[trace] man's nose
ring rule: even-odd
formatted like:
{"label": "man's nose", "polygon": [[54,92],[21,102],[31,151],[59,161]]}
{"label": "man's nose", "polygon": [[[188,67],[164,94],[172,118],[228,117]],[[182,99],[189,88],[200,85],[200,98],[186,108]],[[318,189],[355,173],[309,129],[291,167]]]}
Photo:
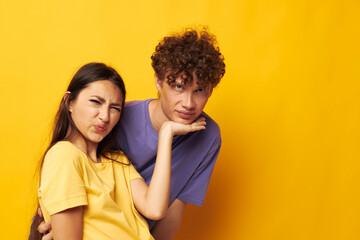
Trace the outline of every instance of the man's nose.
{"label": "man's nose", "polygon": [[195,103],[194,101],[193,94],[191,93],[185,93],[184,96],[182,103],[183,107],[187,109],[191,109],[195,107]]}

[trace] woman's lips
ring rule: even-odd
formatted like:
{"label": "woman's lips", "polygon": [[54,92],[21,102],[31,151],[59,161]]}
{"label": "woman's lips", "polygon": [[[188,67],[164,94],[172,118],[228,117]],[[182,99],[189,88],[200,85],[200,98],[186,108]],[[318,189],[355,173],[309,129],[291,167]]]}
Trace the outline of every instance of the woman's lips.
{"label": "woman's lips", "polygon": [[96,131],[100,132],[104,132],[106,130],[106,126],[104,125],[96,125],[94,126]]}

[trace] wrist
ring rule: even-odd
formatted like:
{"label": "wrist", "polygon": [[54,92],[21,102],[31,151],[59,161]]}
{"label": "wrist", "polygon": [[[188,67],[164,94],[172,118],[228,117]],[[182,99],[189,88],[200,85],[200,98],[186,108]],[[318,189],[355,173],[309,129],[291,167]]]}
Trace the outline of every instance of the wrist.
{"label": "wrist", "polygon": [[159,131],[159,137],[162,136],[174,137],[172,136],[174,135],[172,130],[171,123],[170,121],[166,121],[168,122],[164,122]]}

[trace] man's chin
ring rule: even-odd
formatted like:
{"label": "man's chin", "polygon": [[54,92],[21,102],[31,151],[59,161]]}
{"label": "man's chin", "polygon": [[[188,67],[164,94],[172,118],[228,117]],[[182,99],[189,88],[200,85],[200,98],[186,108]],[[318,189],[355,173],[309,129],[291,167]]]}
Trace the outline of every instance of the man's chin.
{"label": "man's chin", "polygon": [[196,119],[190,118],[192,119],[177,118],[175,121],[175,122],[188,125],[194,122]]}

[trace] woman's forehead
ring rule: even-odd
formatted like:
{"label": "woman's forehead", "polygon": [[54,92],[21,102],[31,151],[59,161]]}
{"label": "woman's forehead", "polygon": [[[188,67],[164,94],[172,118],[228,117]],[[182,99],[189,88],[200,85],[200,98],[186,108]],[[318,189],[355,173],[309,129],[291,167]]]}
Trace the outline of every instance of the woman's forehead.
{"label": "woman's forehead", "polygon": [[117,98],[121,100],[122,98],[122,94],[118,86],[115,85],[115,84],[108,80],[100,80],[91,83],[87,85],[87,87],[83,89],[80,93],[80,94],[85,95],[83,94],[90,95],[98,95],[105,98]]}

